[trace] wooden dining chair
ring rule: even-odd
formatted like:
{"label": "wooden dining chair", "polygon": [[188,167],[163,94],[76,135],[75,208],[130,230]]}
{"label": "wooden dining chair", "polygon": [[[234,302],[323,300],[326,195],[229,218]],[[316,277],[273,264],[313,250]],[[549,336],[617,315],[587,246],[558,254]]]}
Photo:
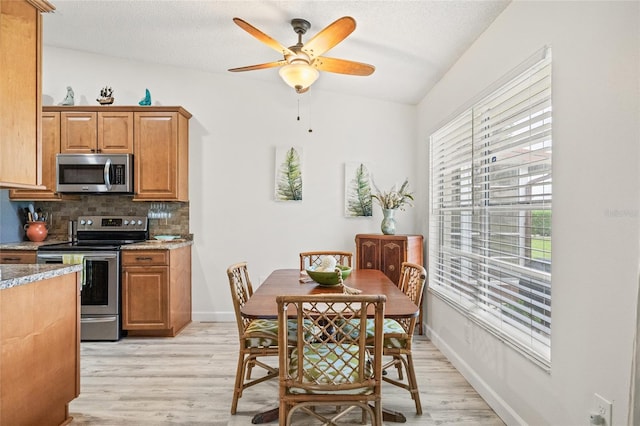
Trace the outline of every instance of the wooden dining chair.
{"label": "wooden dining chair", "polygon": [[[278,308],[279,342],[279,388],[280,404],[279,413],[280,425],[290,425],[295,411],[301,411],[331,425],[355,408],[362,409],[362,418],[370,417],[372,425],[382,425],[381,385],[382,369],[382,327],[386,297],[382,295],[355,295],[332,293],[317,295],[283,295],[276,298]],[[286,338],[287,320],[293,317],[298,325],[296,341]],[[367,312],[372,316],[374,334],[371,339],[367,339]],[[357,333],[343,332],[341,327],[346,324],[356,329]]]}
{"label": "wooden dining chair", "polygon": [[[396,367],[398,379],[394,379],[388,373],[383,376],[384,381],[409,391],[411,396],[415,403],[417,414],[422,414],[422,409],[417,380],[413,363],[412,348],[413,335],[419,316],[410,318],[385,318],[383,329],[384,336],[383,351],[383,356],[392,358],[391,360],[383,364],[382,368],[384,372],[392,367]],[[422,298],[427,275],[425,268],[415,263],[402,262],[399,287],[419,308]],[[403,368],[406,372],[406,380],[404,379]],[[373,332],[369,331],[369,337]]]}
{"label": "wooden dining chair", "polygon": [[300,261],[300,270],[303,271],[309,268],[316,267],[320,265],[324,256],[331,256],[335,258],[337,263],[338,264],[351,267],[352,265],[353,254],[351,252],[341,251],[313,251],[311,252],[303,252],[299,253]]}
{"label": "wooden dining chair", "polygon": [[[237,369],[231,409],[231,415],[236,413],[238,401],[245,389],[270,379],[278,377],[278,369],[260,360],[262,357],[278,357],[278,325],[276,320],[256,319],[245,318],[240,310],[253,294],[253,290],[248,271],[247,262],[239,262],[228,267],[227,272],[238,329],[239,341],[239,351]],[[254,366],[260,367],[267,371],[265,376],[251,380],[251,373]]]}

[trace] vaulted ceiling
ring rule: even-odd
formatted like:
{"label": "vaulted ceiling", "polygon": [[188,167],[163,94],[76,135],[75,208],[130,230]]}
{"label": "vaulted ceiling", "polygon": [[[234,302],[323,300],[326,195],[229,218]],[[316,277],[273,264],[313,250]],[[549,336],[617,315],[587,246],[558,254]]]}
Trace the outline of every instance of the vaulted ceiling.
{"label": "vaulted ceiling", "polygon": [[376,71],[369,77],[359,77],[323,72],[310,90],[326,90],[408,104],[417,104],[465,51],[505,8],[511,0],[483,0],[461,1],[455,0],[321,1],[304,0],[288,1],[101,0],[51,0],[56,8],[54,13],[45,15],[43,39],[46,45],[154,63],[180,66],[216,73],[227,73],[238,79],[257,79],[282,83],[276,68],[231,74],[226,69],[280,60],[281,56],[233,23],[232,17],[240,17],[285,46],[291,46],[298,40],[289,22],[294,18],[302,18],[311,22],[311,28],[303,38],[304,42],[341,16],[352,16],[357,22],[356,31],[324,55],[375,65]]}

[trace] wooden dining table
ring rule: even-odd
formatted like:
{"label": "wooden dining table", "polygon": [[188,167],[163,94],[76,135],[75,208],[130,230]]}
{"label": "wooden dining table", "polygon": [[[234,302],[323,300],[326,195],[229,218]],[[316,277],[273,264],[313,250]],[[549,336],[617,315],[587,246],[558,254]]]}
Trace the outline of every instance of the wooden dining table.
{"label": "wooden dining table", "polygon": [[[241,309],[241,313],[246,317],[254,319],[278,319],[276,297],[280,295],[305,295],[335,293],[343,293],[345,289],[341,286],[323,286],[311,280],[309,276],[297,269],[279,269],[273,271],[256,290]],[[419,307],[406,295],[381,271],[372,269],[354,269],[344,281],[344,285],[349,289],[357,289],[363,294],[381,294],[386,296],[385,311],[385,317],[402,318],[411,318],[419,315]],[[252,420],[253,424],[267,423],[278,419],[278,407],[255,415]],[[383,421],[404,423],[407,419],[402,413],[383,408]]]}

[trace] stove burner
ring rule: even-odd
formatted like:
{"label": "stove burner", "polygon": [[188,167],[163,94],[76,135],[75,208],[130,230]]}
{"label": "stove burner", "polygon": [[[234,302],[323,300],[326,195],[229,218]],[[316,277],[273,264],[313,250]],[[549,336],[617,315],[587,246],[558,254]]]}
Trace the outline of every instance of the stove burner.
{"label": "stove burner", "polygon": [[122,245],[136,242],[137,241],[125,242],[110,242],[105,241],[101,242],[71,242],[46,245],[39,247],[37,251],[88,251],[92,250],[94,251],[111,250],[109,251],[119,250]]}
{"label": "stove burner", "polygon": [[142,216],[80,216],[77,221],[76,240],[72,242],[40,246],[38,251],[94,251],[119,250],[122,245],[144,241],[149,238],[148,225],[148,221],[146,217]]}

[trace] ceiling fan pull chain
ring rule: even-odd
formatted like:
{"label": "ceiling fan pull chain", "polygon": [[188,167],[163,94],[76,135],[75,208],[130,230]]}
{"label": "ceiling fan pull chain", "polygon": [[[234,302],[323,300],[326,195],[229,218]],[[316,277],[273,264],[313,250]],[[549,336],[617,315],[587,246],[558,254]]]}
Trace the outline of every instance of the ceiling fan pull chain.
{"label": "ceiling fan pull chain", "polygon": [[[308,119],[308,123],[309,127],[308,129],[308,133],[312,133],[313,131],[311,127],[311,102],[308,102],[308,113],[307,111]],[[311,93],[310,93],[306,96],[311,96]]]}
{"label": "ceiling fan pull chain", "polygon": [[298,106],[297,104],[298,110],[297,121],[300,121],[300,101],[298,98],[297,102]]}

